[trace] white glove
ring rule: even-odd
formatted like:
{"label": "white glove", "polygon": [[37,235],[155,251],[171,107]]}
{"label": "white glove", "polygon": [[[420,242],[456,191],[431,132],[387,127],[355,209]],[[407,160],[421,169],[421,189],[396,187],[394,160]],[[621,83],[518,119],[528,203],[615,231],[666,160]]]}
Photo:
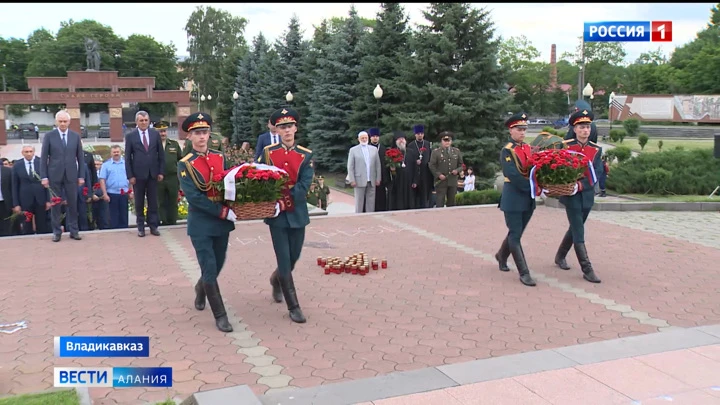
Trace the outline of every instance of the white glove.
{"label": "white glove", "polygon": [[275,214],[271,217],[273,218],[278,217],[281,211],[279,203],[276,203],[275,210]]}
{"label": "white glove", "polygon": [[237,217],[233,210],[229,210],[227,215],[226,220],[233,222],[235,222],[237,219]]}
{"label": "white glove", "polygon": [[546,189],[542,189],[541,192],[540,196],[541,198],[546,199],[547,197],[548,190]]}
{"label": "white glove", "polygon": [[574,186],[574,187],[573,191],[571,195],[573,195],[577,194],[578,190],[578,183],[576,182]]}

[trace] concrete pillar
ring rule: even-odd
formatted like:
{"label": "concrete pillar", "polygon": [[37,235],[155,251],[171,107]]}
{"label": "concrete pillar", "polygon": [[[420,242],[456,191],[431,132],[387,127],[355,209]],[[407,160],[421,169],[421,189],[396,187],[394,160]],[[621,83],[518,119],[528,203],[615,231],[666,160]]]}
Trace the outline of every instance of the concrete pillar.
{"label": "concrete pillar", "polygon": [[116,143],[124,141],[124,135],[122,127],[122,107],[114,104],[109,104],[110,129],[109,127],[110,135],[110,141]]}
{"label": "concrete pillar", "polygon": [[178,104],[176,107],[177,111],[178,133],[178,140],[185,140],[187,137],[187,133],[182,130],[182,124],[187,117],[191,114],[191,106],[182,106]]}
{"label": "concrete pillar", "polygon": [[5,109],[5,105],[0,105],[0,145],[7,145],[8,143],[7,136],[5,118],[6,120]]}
{"label": "concrete pillar", "polygon": [[81,134],[80,109],[79,103],[75,106],[67,105],[66,109],[69,114],[71,118],[69,128],[78,134]]}

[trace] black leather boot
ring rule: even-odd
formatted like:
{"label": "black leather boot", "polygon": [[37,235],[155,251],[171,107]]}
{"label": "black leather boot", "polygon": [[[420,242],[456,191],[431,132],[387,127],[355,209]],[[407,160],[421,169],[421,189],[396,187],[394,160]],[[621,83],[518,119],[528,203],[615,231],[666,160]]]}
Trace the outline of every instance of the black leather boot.
{"label": "black leather boot", "polygon": [[573,244],[571,231],[567,231],[562,240],[555,257],[554,261],[557,266],[564,270],[569,270],[570,268],[566,261],[566,257],[569,251]]}
{"label": "black leather boot", "polygon": [[279,270],[275,269],[270,278],[270,283],[272,287],[272,297],[275,302],[279,303],[283,301],[283,295],[280,283],[277,272]]}
{"label": "black leather boot", "polygon": [[500,250],[496,253],[495,257],[498,262],[499,270],[505,272],[511,271],[507,264],[507,260],[510,254],[507,237],[503,241],[501,245]]}
{"label": "black leather boot", "polygon": [[521,245],[517,244],[519,245],[509,248],[520,276],[520,280],[524,285],[533,287],[536,286],[536,282],[530,275],[530,274]]}
{"label": "black leather boot", "polygon": [[583,243],[579,243],[574,245],[576,254],[582,270],[584,279],[592,283],[601,283],[601,281],[595,274],[588,256],[585,244]]}
{"label": "black leather boot", "polygon": [[290,319],[294,322],[299,323],[305,323],[306,319],[299,305],[293,278],[291,273],[285,276],[278,275],[281,287],[289,312]]}
{"label": "black leather boot", "polygon": [[203,283],[204,289],[207,296],[207,299],[213,313],[213,315],[216,321],[216,325],[219,330],[223,332],[232,332],[233,329],[229,322],[222,298],[218,283]]}
{"label": "black leather boot", "polygon": [[202,280],[203,279],[199,279],[195,286],[195,291],[196,295],[194,305],[197,310],[201,311],[205,309],[205,304],[206,296],[203,285]]}

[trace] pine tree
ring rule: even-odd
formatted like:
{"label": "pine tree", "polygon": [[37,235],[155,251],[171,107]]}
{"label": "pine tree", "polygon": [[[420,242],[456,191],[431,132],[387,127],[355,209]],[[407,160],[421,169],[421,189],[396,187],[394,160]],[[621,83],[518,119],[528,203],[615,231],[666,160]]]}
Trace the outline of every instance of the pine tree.
{"label": "pine tree", "polygon": [[350,118],[352,111],[352,102],[357,95],[356,84],[358,78],[359,64],[363,57],[359,44],[365,34],[363,25],[353,5],[349,13],[349,17],[338,32],[331,37],[331,43],[321,52],[313,81],[312,93],[309,102],[308,134],[310,146],[314,152],[314,157],[318,165],[332,172],[341,172],[346,165],[348,148],[356,137],[350,126]]}
{"label": "pine tree", "polygon": [[266,125],[272,113],[276,110],[287,105],[285,98],[286,90],[285,92],[284,75],[286,72],[275,49],[270,49],[263,54],[258,55],[258,83],[255,96],[255,107],[253,115],[253,122],[257,124],[260,131],[256,134],[259,134],[266,131]]}
{"label": "pine tree", "polygon": [[235,101],[232,96],[236,88],[235,83],[237,79],[237,72],[239,64],[247,52],[246,46],[234,50],[230,56],[223,61],[223,66],[221,74],[221,81],[220,92],[214,120],[214,124],[223,136],[230,138],[231,142],[235,139],[233,126],[233,110],[235,105]]}
{"label": "pine tree", "polygon": [[437,141],[437,135],[443,131],[453,131],[455,138],[453,145],[461,149],[465,161],[474,167],[477,177],[493,179],[498,168],[497,157],[502,142],[506,136],[503,120],[510,97],[504,86],[504,73],[497,63],[498,41],[493,38],[494,30],[487,9],[473,9],[469,3],[431,3],[429,12],[423,12],[430,25],[421,27],[413,40],[414,55],[404,58],[402,66],[402,91],[403,103],[385,123],[396,128],[409,128],[414,124],[424,124],[427,141]]}
{"label": "pine tree", "polygon": [[[357,87],[358,96],[353,103],[353,113],[351,119],[351,124],[354,129],[360,130],[375,126],[383,126],[377,122],[378,116],[381,123],[384,116],[393,106],[401,103],[397,80],[400,69],[401,57],[410,57],[408,20],[401,3],[381,3],[381,10],[378,14],[374,30],[363,39],[362,46],[363,52],[366,56],[362,59]],[[379,102],[374,98],[373,91],[379,83],[383,91],[383,96]],[[380,129],[384,139],[391,137],[391,131],[396,128],[385,127]]]}
{"label": "pine tree", "polygon": [[[253,39],[252,50],[246,54],[239,64],[236,80],[236,90],[240,96],[234,104],[233,115],[233,140],[235,143],[247,141],[254,145],[258,135],[264,131],[265,125],[260,126],[255,120],[257,107],[255,101],[258,94],[260,81],[258,63],[261,57],[267,53],[269,47],[265,38],[261,33]],[[266,123],[269,116],[264,119]]]}
{"label": "pine tree", "polygon": [[283,99],[289,90],[293,95],[293,100],[290,105],[298,112],[300,116],[299,131],[296,138],[297,143],[305,144],[305,135],[303,130],[307,121],[307,102],[310,91],[301,91],[302,87],[303,63],[309,47],[309,43],[303,40],[303,34],[300,28],[299,18],[294,14],[291,19],[287,30],[279,40],[277,40],[274,47],[278,54],[282,65],[282,73],[281,77],[284,91],[282,95]]}

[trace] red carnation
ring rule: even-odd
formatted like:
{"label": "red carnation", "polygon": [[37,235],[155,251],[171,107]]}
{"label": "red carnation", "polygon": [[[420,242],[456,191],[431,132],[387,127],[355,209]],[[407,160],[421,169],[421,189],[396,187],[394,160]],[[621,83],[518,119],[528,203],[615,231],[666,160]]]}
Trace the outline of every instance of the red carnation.
{"label": "red carnation", "polygon": [[88,187],[83,187],[82,194],[85,198],[88,194]]}
{"label": "red carnation", "polygon": [[184,192],[181,190],[179,190],[179,196],[181,197],[185,196]]}
{"label": "red carnation", "polygon": [[34,215],[32,214],[34,213],[29,212],[25,211],[27,212],[24,212],[25,220],[25,222],[29,222],[28,223],[32,221]]}
{"label": "red carnation", "polygon": [[123,189],[120,190],[120,195],[125,195],[125,190]]}
{"label": "red carnation", "polygon": [[220,182],[222,181],[224,177],[222,173],[217,173],[213,175],[212,181],[215,182]]}
{"label": "red carnation", "polygon": [[97,190],[101,189],[101,187],[100,183],[95,183],[93,186],[93,190]]}

